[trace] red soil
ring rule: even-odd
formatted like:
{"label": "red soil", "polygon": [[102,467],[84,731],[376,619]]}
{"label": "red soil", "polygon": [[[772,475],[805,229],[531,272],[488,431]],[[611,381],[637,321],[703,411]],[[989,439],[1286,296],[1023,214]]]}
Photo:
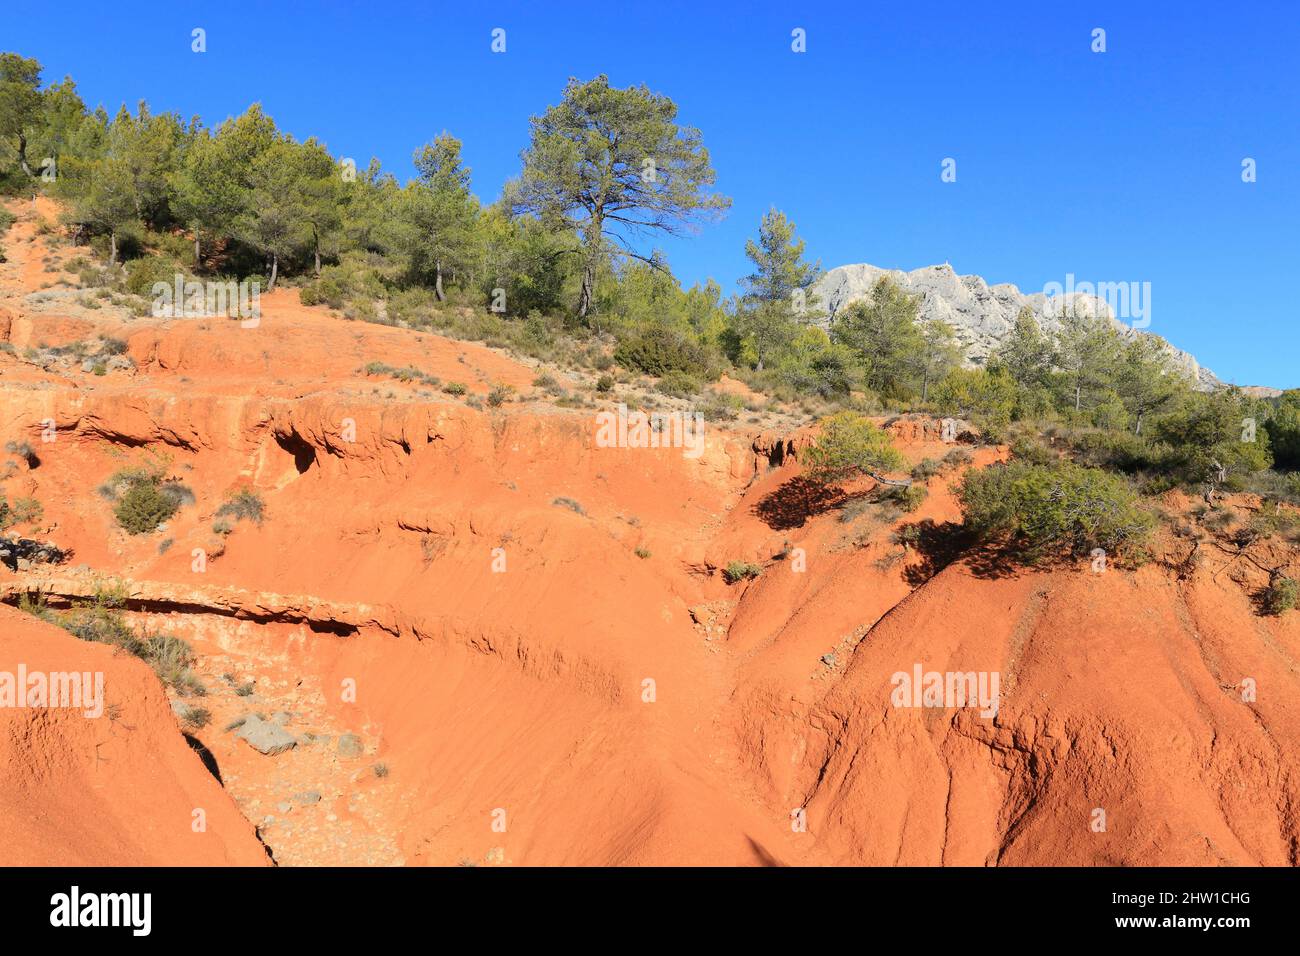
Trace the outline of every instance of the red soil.
{"label": "red soil", "polygon": [[[257,329],[227,319],[139,320],[70,305],[58,316],[29,301],[46,249],[25,209],[6,241],[11,262],[0,269],[0,335],[19,346],[88,337],[80,324],[127,339],[137,371],[43,370],[0,351],[0,438],[30,441],[41,460],[5,480],[5,495],[38,497],[45,517],[26,533],[76,550],[57,572],[0,570],[0,586],[84,594],[94,570],[131,583],[136,623],[194,643],[214,720],[196,735],[214,754],[228,793],[283,863],[530,864],[1296,864],[1300,624],[1254,613],[1259,573],[1218,551],[1184,577],[1169,568],[1031,571],[964,559],[936,572],[926,555],[891,540],[901,524],[957,521],[951,472],[929,480],[929,497],[913,515],[868,514],[851,523],[799,479],[798,454],[807,437],[712,425],[698,461],[674,449],[597,448],[594,410],[565,410],[529,396],[535,369],[496,350],[423,333],[349,321],[300,305],[292,289],[265,296]],[[259,849],[236,818],[218,855],[188,857],[190,786],[225,799],[186,747],[145,667],[112,658],[139,686],[140,732],[118,741],[121,781],[145,767],[178,782],[151,813],[130,793],[92,791],[28,769],[21,752],[0,749],[0,840],[22,830],[33,807],[47,807],[48,862],[249,862]],[[95,487],[146,450],[163,452],[197,499],[154,535],[124,535]],[[919,663],[927,670],[999,671],[1003,695],[996,720],[963,708],[893,708],[890,677]],[[292,713],[289,729],[331,738],[265,757],[222,728],[247,711]],[[479,392],[510,383],[526,398],[497,410],[361,371],[368,361],[414,367]],[[92,733],[30,723],[31,745],[91,775]],[[230,490],[253,487],[266,501],[267,520],[214,535],[214,513]],[[897,446],[913,461],[946,453],[933,426],[906,420],[891,426]],[[46,626],[25,623],[17,632],[59,657],[110,655]],[[727,586],[719,571],[734,559],[764,564],[760,578]],[[85,831],[102,816],[122,829],[111,843]],[[362,756],[338,754],[336,739],[347,732],[362,739]],[[1258,700],[1242,701],[1242,679],[1256,680]],[[1106,810],[1106,831],[1092,829],[1095,809]],[[5,613],[5,637],[24,619]],[[983,448],[973,468],[1000,456]]]}

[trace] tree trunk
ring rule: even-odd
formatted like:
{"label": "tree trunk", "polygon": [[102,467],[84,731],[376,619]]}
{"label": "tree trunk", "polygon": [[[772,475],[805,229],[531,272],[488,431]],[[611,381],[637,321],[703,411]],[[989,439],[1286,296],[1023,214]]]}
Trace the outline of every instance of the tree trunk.
{"label": "tree trunk", "polygon": [[273,253],[271,257],[271,265],[270,278],[267,291],[270,292],[274,290],[275,285],[278,273],[278,255]]}
{"label": "tree trunk", "polygon": [[438,303],[444,303],[446,298],[443,287],[442,271],[441,260],[435,260],[435,285],[434,290]]}
{"label": "tree trunk", "polygon": [[313,223],[314,254],[315,277],[319,278],[321,274],[321,261],[320,240],[319,233]]}
{"label": "tree trunk", "polygon": [[116,231],[112,230],[110,233],[110,256],[109,265],[115,265],[117,261],[117,242]]}
{"label": "tree trunk", "polygon": [[603,228],[603,205],[593,210],[591,222],[587,226],[584,236],[586,251],[584,258],[583,276],[577,317],[585,319],[592,308],[594,297],[594,286],[596,262]]}
{"label": "tree trunk", "polygon": [[35,174],[31,169],[27,160],[26,151],[27,142],[25,133],[20,131],[19,133],[18,156],[20,165],[23,171],[31,178],[35,178]]}
{"label": "tree trunk", "polygon": [[1140,437],[1144,412],[1139,411],[1136,420],[1135,435]]}
{"label": "tree trunk", "polygon": [[201,241],[199,229],[195,225],[194,232],[194,250],[195,266],[197,270],[201,265]]}
{"label": "tree trunk", "polygon": [[1075,392],[1075,405],[1074,407],[1076,412],[1080,411],[1081,401],[1081,386],[1076,383]]}
{"label": "tree trunk", "polygon": [[583,277],[578,309],[578,318],[586,318],[592,304],[594,280],[594,264],[589,258],[584,265]]}

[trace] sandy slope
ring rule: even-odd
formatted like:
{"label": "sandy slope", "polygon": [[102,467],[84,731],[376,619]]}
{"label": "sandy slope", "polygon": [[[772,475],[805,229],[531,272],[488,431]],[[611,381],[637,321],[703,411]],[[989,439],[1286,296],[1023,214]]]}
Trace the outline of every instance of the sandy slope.
{"label": "sandy slope", "polygon": [[264,865],[269,861],[252,828],[183,737],[154,673],[142,662],[102,645],[87,643],[10,608],[0,607],[0,672],[16,674],[21,664],[28,673],[78,672],[104,675],[103,714],[88,716],[85,709],[0,706],[0,765],[5,769],[0,790],[0,861],[8,865]]}
{"label": "sandy slope", "polygon": [[[961,560],[949,566],[890,538],[902,522],[956,520],[950,474],[930,479],[931,496],[914,516],[846,523],[801,482],[797,456],[807,437],[712,425],[698,461],[673,450],[597,448],[593,411],[567,411],[530,396],[534,369],[495,350],[421,333],[351,322],[299,305],[292,289],[265,298],[258,329],[223,319],[158,321],[31,298],[47,250],[27,217],[6,240],[11,262],[0,269],[0,336],[22,346],[84,338],[101,330],[126,338],[139,370],[101,375],[36,366],[0,352],[0,438],[32,441],[41,460],[6,479],[6,495],[35,494],[46,510],[37,534],[76,551],[56,575],[0,573],[9,592],[42,584],[55,595],[84,593],[98,571],[133,582],[135,620],[194,642],[214,721],[197,735],[214,755],[227,790],[282,863],[741,864],[1296,863],[1298,624],[1254,614],[1258,572],[1217,552],[1184,579],[1170,569],[1029,572]],[[161,532],[132,539],[117,529],[95,486],[146,450],[164,451],[197,498]],[[962,708],[892,708],[890,675],[918,663],[929,669],[1000,672],[1004,697],[996,721]],[[418,367],[481,392],[512,383],[527,399],[495,411],[360,371],[371,360]],[[290,729],[327,739],[267,758],[222,729],[248,710],[291,712]],[[226,492],[246,485],[263,494],[269,518],[220,539],[210,528]],[[949,450],[923,422],[893,425],[896,444],[914,461]],[[727,586],[718,571],[736,558],[765,564],[758,580]],[[139,862],[182,852],[141,823]],[[0,786],[5,821],[31,801]],[[340,755],[335,741],[349,732],[363,741],[363,755]],[[1258,700],[1241,700],[1244,677],[1256,679]],[[114,811],[128,824],[137,812],[126,798]],[[41,444],[42,423],[53,419],[58,438]],[[1095,809],[1106,810],[1106,831],[1092,829]],[[999,456],[981,449],[976,468]]]}

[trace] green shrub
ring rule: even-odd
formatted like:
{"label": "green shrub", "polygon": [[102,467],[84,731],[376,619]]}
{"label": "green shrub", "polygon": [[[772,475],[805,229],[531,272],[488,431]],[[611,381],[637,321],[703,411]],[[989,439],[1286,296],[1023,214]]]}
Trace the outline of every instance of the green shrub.
{"label": "green shrub", "polygon": [[148,663],[162,682],[185,696],[203,696],[207,691],[191,670],[195,657],[189,644],[178,638],[160,635],[141,640],[126,620],[122,610],[126,602],[128,592],[124,585],[100,584],[91,598],[79,600],[69,611],[57,612],[49,609],[41,599],[23,595],[18,605],[21,610],[61,627],[80,639],[118,647]]}
{"label": "green shrub", "polygon": [[925,481],[932,477],[941,473],[942,467],[938,461],[930,458],[926,458],[914,466],[911,470],[910,474],[914,481]]}
{"label": "green shrub", "polygon": [[205,696],[206,690],[191,669],[196,661],[196,657],[190,644],[183,639],[168,635],[154,635],[142,641],[142,656],[150,665],[163,683],[185,696]]}
{"label": "green shrub", "polygon": [[1248,526],[1255,537],[1266,537],[1276,534],[1287,536],[1292,535],[1300,523],[1300,519],[1295,511],[1282,508],[1276,502],[1264,501],[1257,512],[1249,519]]}
{"label": "green shrub", "polygon": [[613,391],[615,384],[614,378],[608,374],[601,374],[597,380],[595,387],[596,392],[603,394],[607,394]]}
{"label": "green shrub", "polygon": [[[187,278],[184,268],[176,260],[163,256],[147,256],[126,262],[125,288],[127,292],[153,300],[153,287],[155,283],[163,283],[174,289],[177,274],[182,276],[182,283]],[[178,308],[181,303],[173,303]]]}
{"label": "green shrub", "polygon": [[808,475],[814,480],[825,482],[844,480],[858,475],[901,468],[905,460],[893,447],[888,436],[864,416],[855,412],[848,411],[838,413],[822,421],[821,435],[806,454]]}
{"label": "green shrub", "polygon": [[1237,491],[1242,489],[1248,476],[1268,468],[1272,463],[1268,431],[1262,427],[1248,435],[1246,423],[1255,421],[1260,414],[1256,404],[1235,388],[1225,388],[1212,393],[1194,393],[1186,397],[1176,410],[1158,419],[1153,430],[1157,439],[1170,448],[1163,462],[1163,469],[1187,486],[1200,486],[1211,496],[1221,490]]}
{"label": "green shrub", "polygon": [[1060,456],[1035,436],[1021,435],[1012,439],[1010,443],[1010,456],[1012,460],[1043,466],[1049,466],[1056,462]]}
{"label": "green shrub", "polygon": [[733,584],[743,579],[750,579],[757,578],[762,572],[762,567],[754,563],[736,560],[728,563],[723,572],[724,580],[729,584]]}
{"label": "green shrub", "polygon": [[158,481],[139,480],[131,482],[127,490],[118,501],[114,511],[118,524],[130,534],[135,535],[153,532],[176,513],[179,506],[176,496],[165,492]]}
{"label": "green shrub", "polygon": [[914,484],[907,486],[890,486],[884,496],[885,500],[892,501],[904,512],[912,512],[918,509],[928,495],[928,490],[924,485]]}
{"label": "green shrub", "polygon": [[207,726],[211,720],[211,714],[209,710],[205,708],[191,706],[186,708],[181,719],[184,726],[190,730],[199,730]]}
{"label": "green shrub", "polygon": [[12,514],[15,524],[21,525],[34,523],[40,521],[43,515],[43,508],[40,502],[32,497],[23,497],[14,499],[12,510]]}
{"label": "green shrub", "polygon": [[975,420],[989,439],[992,432],[999,432],[1009,424],[1016,401],[1016,384],[1010,376],[1001,372],[984,369],[955,368],[937,386],[933,393],[934,406],[941,412]]}
{"label": "green shrub", "polygon": [[53,621],[80,639],[120,647],[135,656],[144,657],[144,646],[119,610],[112,605],[92,602],[87,602],[60,615]]}
{"label": "green shrub", "polygon": [[433,313],[438,307],[436,297],[432,290],[417,286],[399,292],[390,297],[387,303],[387,314],[392,318],[413,327],[421,327],[429,324]]}
{"label": "green shrub", "polygon": [[900,526],[891,537],[892,542],[904,548],[915,548],[919,546],[923,538],[922,523],[911,523]]}
{"label": "green shrub", "polygon": [[1207,512],[1202,519],[1204,526],[1210,530],[1218,532],[1227,530],[1237,519],[1236,511],[1228,507],[1217,507]]}
{"label": "green shrub", "polygon": [[944,470],[951,470],[971,464],[974,456],[967,448],[954,448],[945,454],[941,462]]}
{"label": "green shrub", "polygon": [[842,508],[839,515],[839,521],[846,524],[854,522],[865,514],[869,513],[876,502],[867,497],[855,497],[847,501]]}
{"label": "green shrub", "polygon": [[1282,394],[1277,400],[1271,416],[1265,425],[1277,464],[1282,468],[1293,469],[1300,468],[1300,389],[1290,389]]}
{"label": "green shrub", "polygon": [[459,382],[452,381],[443,386],[443,391],[447,394],[455,396],[461,396],[465,394],[467,390],[465,385]]}
{"label": "green shrub", "polygon": [[30,443],[26,441],[20,441],[12,440],[5,443],[4,448],[6,452],[16,455],[20,459],[27,463],[29,466],[33,466],[38,460],[34,449]]}
{"label": "green shrub", "polygon": [[729,421],[734,421],[743,407],[743,399],[739,396],[711,391],[707,398],[696,407],[699,414],[708,422]]}
{"label": "green shrub", "polygon": [[674,370],[665,374],[657,383],[656,388],[660,393],[677,398],[687,398],[699,392],[703,385],[695,376],[679,370]]}
{"label": "green shrub", "polygon": [[1268,614],[1279,615],[1288,610],[1294,609],[1300,599],[1300,586],[1295,579],[1285,576],[1275,575],[1264,595],[1264,605]]}
{"label": "green shrub", "polygon": [[265,517],[265,504],[260,494],[254,490],[245,488],[234,493],[219,507],[215,513],[216,518],[230,518],[237,522],[241,520],[248,520],[260,525]]}
{"label": "green shrub", "polygon": [[555,498],[552,503],[555,506],[567,508],[577,514],[582,515],[586,514],[585,510],[579,502],[569,497],[561,496]]}
{"label": "green shrub", "polygon": [[174,676],[191,667],[196,659],[191,646],[186,640],[169,635],[154,635],[143,641],[144,656],[161,672]]}
{"label": "green shrub", "polygon": [[33,523],[39,521],[43,514],[43,509],[39,501],[32,497],[16,498],[11,506],[4,498],[0,496],[0,532],[13,526]]}
{"label": "green shrub", "polygon": [[1154,526],[1154,518],[1139,505],[1136,493],[1123,478],[1068,462],[1046,465],[1014,461],[967,473],[957,491],[966,526],[982,540],[1005,534],[1032,560],[1063,550],[1078,556],[1098,546],[1114,554],[1137,551]]}
{"label": "green shrub", "polygon": [[661,377],[672,371],[684,372],[705,380],[711,380],[717,376],[704,349],[684,335],[662,326],[650,326],[621,341],[615,349],[614,360],[625,368]]}

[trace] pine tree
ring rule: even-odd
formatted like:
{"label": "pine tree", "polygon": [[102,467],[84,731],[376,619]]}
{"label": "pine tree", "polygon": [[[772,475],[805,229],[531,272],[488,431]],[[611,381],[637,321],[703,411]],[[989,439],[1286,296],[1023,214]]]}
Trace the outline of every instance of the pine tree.
{"label": "pine tree", "polygon": [[32,178],[36,175],[30,164],[27,152],[29,140],[40,127],[42,120],[42,98],[39,90],[41,66],[38,61],[7,52],[0,54],[0,139],[15,150],[17,161],[23,172]]}
{"label": "pine tree", "polygon": [[917,358],[925,351],[925,343],[918,325],[919,298],[908,295],[886,276],[881,276],[874,285],[869,298],[851,303],[838,315],[832,330],[832,339],[849,347],[857,356],[864,370],[863,384],[878,394],[899,397],[912,395]]}
{"label": "pine tree", "polygon": [[916,360],[917,373],[921,381],[921,401],[928,401],[931,385],[941,380],[951,371],[960,365],[962,354],[953,329],[949,324],[937,319],[931,319],[919,323],[921,349]]}
{"label": "pine tree", "polygon": [[416,152],[413,160],[419,176],[402,191],[399,206],[399,216],[404,226],[403,241],[413,274],[430,276],[438,302],[445,301],[444,277],[448,272],[468,268],[472,255],[474,239],[474,227],[478,212],[477,203],[469,191],[470,171],[461,161],[461,142],[449,134],[443,133]]}
{"label": "pine tree", "polygon": [[798,331],[798,322],[811,320],[815,315],[816,299],[808,290],[821,274],[820,263],[809,263],[804,259],[805,240],[795,238],[795,223],[773,207],[762,219],[757,240],[746,240],[745,254],[754,265],[754,272],[739,281],[745,292],[741,300],[740,331],[754,349],[758,370],[762,371],[767,359],[789,345]]}
{"label": "pine tree", "polygon": [[1120,400],[1135,423],[1134,434],[1141,435],[1144,418],[1158,412],[1169,406],[1188,385],[1172,368],[1168,351],[1163,341],[1154,336],[1138,333],[1123,346],[1114,378],[1114,386]]}
{"label": "pine tree", "polygon": [[341,194],[343,183],[339,168],[325,147],[312,137],[298,147],[296,155],[303,210],[310,233],[315,276],[320,277],[323,252],[335,253],[343,225],[343,198]]}
{"label": "pine tree", "polygon": [[514,212],[536,214],[546,225],[575,229],[582,237],[581,283],[577,314],[584,319],[592,309],[597,274],[612,256],[654,262],[650,254],[636,250],[634,235],[649,233],[678,234],[695,223],[715,217],[730,207],[730,200],[709,190],[716,176],[698,130],[676,124],[677,105],[669,98],[653,93],[646,87],[612,88],[605,74],[584,83],[570,78],[561,102],[531,121],[531,142],[522,155],[524,167],[520,179],[508,189]]}
{"label": "pine tree", "polygon": [[1052,368],[1052,343],[1042,332],[1032,310],[1027,307],[1021,309],[1008,336],[1002,341],[990,357],[989,368],[998,367],[1006,371],[1019,388],[1029,391],[1045,385]]}
{"label": "pine tree", "polygon": [[1074,411],[1078,412],[1082,409],[1085,396],[1090,396],[1105,389],[1118,363],[1119,340],[1115,330],[1107,318],[1075,303],[1062,317],[1061,327],[1056,336],[1056,362],[1064,373],[1071,394]]}
{"label": "pine tree", "polygon": [[281,261],[308,245],[309,239],[308,219],[300,189],[301,180],[296,162],[296,146],[286,138],[277,138],[250,160],[247,173],[249,187],[246,206],[235,225],[235,234],[240,240],[267,257],[269,269],[268,292],[275,288]]}

